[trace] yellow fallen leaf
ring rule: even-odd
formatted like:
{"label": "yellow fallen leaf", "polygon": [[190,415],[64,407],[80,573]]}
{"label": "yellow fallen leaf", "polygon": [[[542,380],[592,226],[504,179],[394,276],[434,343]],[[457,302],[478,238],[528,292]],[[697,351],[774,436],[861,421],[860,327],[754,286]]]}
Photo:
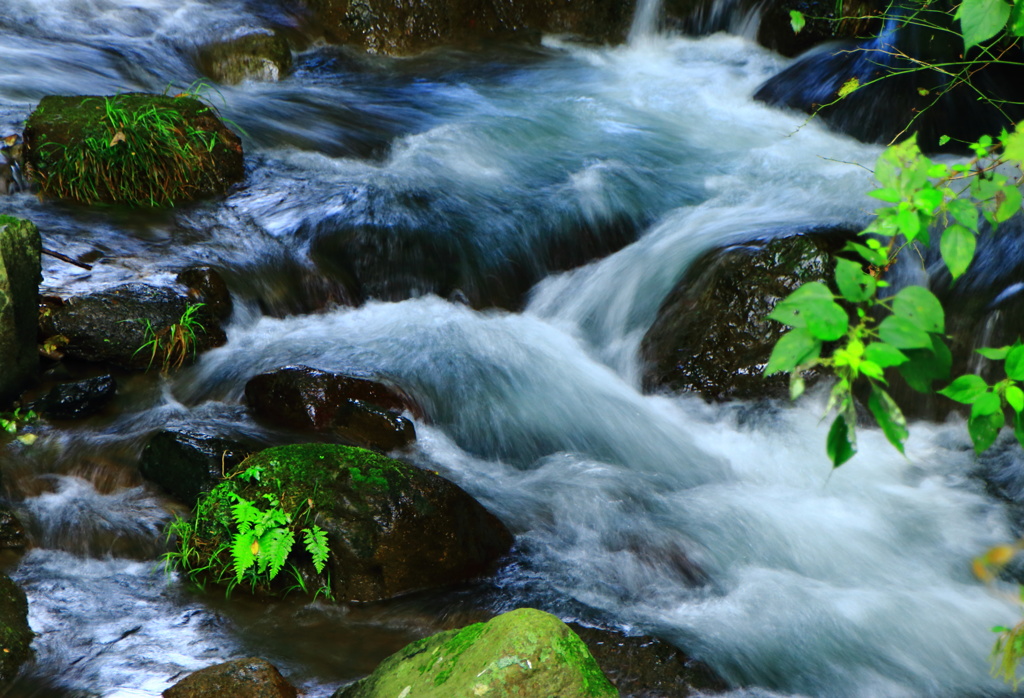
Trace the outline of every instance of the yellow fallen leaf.
{"label": "yellow fallen leaf", "polygon": [[852,77],[844,83],[840,88],[838,92],[838,97],[841,99],[846,97],[850,94],[857,90],[861,86],[857,77]]}
{"label": "yellow fallen leaf", "polygon": [[253,555],[258,555],[260,550],[259,540],[253,540],[252,545],[251,543],[250,549]]}
{"label": "yellow fallen leaf", "polygon": [[126,141],[126,135],[121,131],[117,131],[111,140],[108,146],[112,147],[122,142]]}
{"label": "yellow fallen leaf", "polygon": [[1002,566],[1010,562],[1016,553],[1015,547],[1008,545],[1000,545],[992,548],[986,553],[985,558],[988,563],[993,565]]}
{"label": "yellow fallen leaf", "polygon": [[975,558],[972,563],[972,569],[976,577],[981,580],[987,582],[992,581],[993,577],[991,573],[980,558]]}

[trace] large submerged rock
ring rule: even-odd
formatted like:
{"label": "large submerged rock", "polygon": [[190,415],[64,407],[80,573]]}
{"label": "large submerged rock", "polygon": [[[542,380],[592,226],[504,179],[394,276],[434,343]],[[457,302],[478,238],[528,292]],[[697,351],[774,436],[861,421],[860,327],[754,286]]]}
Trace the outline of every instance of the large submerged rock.
{"label": "large submerged rock", "polygon": [[10,401],[37,375],[39,363],[36,340],[38,289],[41,278],[41,241],[38,229],[31,222],[0,214],[0,404]]}
{"label": "large submerged rock", "polygon": [[520,39],[535,40],[543,33],[566,33],[601,42],[620,42],[627,32],[635,3],[631,0],[436,0],[404,3],[391,0],[305,0],[327,38],[338,43],[357,45],[370,52],[394,55],[406,55],[445,45],[472,45],[495,39]]}
{"label": "large submerged rock", "polygon": [[38,184],[40,195],[87,204],[119,204],[129,206],[168,206],[206,196],[223,194],[244,176],[241,139],[221,122],[213,107],[193,97],[130,93],[109,96],[46,96],[28,118],[24,134],[24,154],[28,176]]}
{"label": "large submerged rock", "polygon": [[[484,574],[511,548],[512,536],[500,522],[457,485],[435,474],[360,448],[326,444],[305,444],[269,448],[249,457],[236,469],[235,474],[199,501],[194,540],[185,542],[202,555],[197,567],[213,562],[209,575],[215,580],[219,570],[232,569],[226,546],[235,532],[231,509],[236,502],[234,494],[265,506],[266,494],[278,500],[281,509],[297,517],[309,511],[311,520],[327,532],[330,554],[323,575],[316,574],[309,556],[296,545],[289,559],[306,581],[305,587],[312,591],[326,584],[337,601],[374,601],[425,588],[455,584]],[[255,468],[259,470],[259,480],[237,477],[239,472]]]}
{"label": "large submerged rock", "polygon": [[162,693],[163,698],[295,698],[298,692],[280,673],[272,664],[260,658],[245,658],[226,662],[208,667],[192,673]]}
{"label": "large submerged rock", "polygon": [[385,660],[369,677],[336,692],[332,698],[394,698],[398,697],[441,698],[484,696],[495,698],[610,698],[620,695],[605,676],[582,640],[566,625],[552,615],[535,609],[523,608],[500,615],[487,622],[437,634],[411,644]]}
{"label": "large submerged rock", "polygon": [[829,253],[831,236],[800,235],[766,241],[758,241],[714,250],[695,261],[661,306],[656,320],[643,339],[641,353],[646,363],[643,381],[645,391],[661,390],[698,393],[708,400],[754,399],[787,396],[789,378],[784,374],[764,378],[763,370],[775,344],[786,330],[784,325],[768,318],[777,303],[802,284],[811,281],[831,282],[835,264]]}
{"label": "large submerged rock", "polygon": [[237,84],[247,80],[267,82],[275,82],[285,76],[291,68],[292,62],[291,52],[286,39],[279,34],[269,30],[251,30],[236,36],[204,46],[199,53],[199,64],[204,73],[218,82],[226,84]]}

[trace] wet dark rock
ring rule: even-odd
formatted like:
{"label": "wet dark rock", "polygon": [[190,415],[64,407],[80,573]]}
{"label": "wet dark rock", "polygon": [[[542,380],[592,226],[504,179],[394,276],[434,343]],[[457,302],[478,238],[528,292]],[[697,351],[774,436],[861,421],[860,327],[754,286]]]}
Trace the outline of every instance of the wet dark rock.
{"label": "wet dark rock", "polygon": [[194,672],[163,692],[163,698],[295,698],[298,692],[280,673],[273,665],[263,659],[251,657],[217,664]]}
{"label": "wet dark rock", "polygon": [[271,30],[262,29],[250,31],[239,36],[205,46],[199,51],[199,66],[204,73],[218,82],[226,84],[237,84],[247,80],[274,82],[285,76],[291,70],[292,60],[290,49],[286,39],[281,35]]}
{"label": "wet dark rock", "polygon": [[[121,204],[129,206],[168,206],[206,196],[223,194],[245,176],[241,139],[222,123],[212,106],[188,95],[171,96],[124,92],[115,96],[45,96],[29,117],[24,132],[24,155],[28,177],[39,185],[40,195],[87,204]],[[112,108],[128,115],[114,124],[107,115]],[[159,122],[139,116],[156,111],[163,116]]]}
{"label": "wet dark rock", "polygon": [[28,623],[28,605],[26,596],[23,590],[5,574],[0,573],[0,685],[10,683],[16,675],[20,666],[31,656],[30,644],[35,636]]}
{"label": "wet dark rock", "polygon": [[[230,477],[206,497],[207,510],[196,537],[211,544],[202,546],[204,551],[217,550],[217,541],[227,541],[232,534],[230,510],[235,500],[229,495],[233,491],[251,501],[262,501],[262,494],[273,494],[286,512],[311,510],[328,537],[330,554],[324,574],[317,575],[307,553],[294,548],[289,559],[304,577],[310,593],[326,583],[337,601],[376,601],[420,589],[451,585],[486,574],[511,547],[512,537],[503,524],[455,484],[430,471],[419,469],[364,449],[331,444],[304,444],[269,448],[248,458],[238,469],[261,468],[259,482]],[[219,562],[230,568],[226,550]]]}
{"label": "wet dark rock", "polygon": [[[759,241],[713,250],[694,262],[662,304],[655,321],[643,339],[641,353],[646,363],[642,384],[647,391],[697,392],[710,401],[787,396],[788,376],[781,374],[766,378],[761,374],[774,346],[787,328],[767,317],[778,302],[802,284],[811,281],[831,282],[835,263],[829,254],[831,236],[798,235],[769,241]],[[840,231],[838,238],[848,234]]]}
{"label": "wet dark rock", "polygon": [[634,698],[648,698],[705,696],[727,691],[729,687],[708,665],[690,658],[675,646],[649,636],[628,636],[616,631],[582,626],[576,623],[568,623],[569,627],[583,640],[607,677],[623,696]]}
{"label": "wet dark rock", "polygon": [[[198,353],[225,343],[226,337],[216,320],[203,306],[195,316],[203,328],[195,327],[195,345],[186,350],[177,342],[171,327],[179,323],[194,301],[189,296],[172,289],[137,283],[132,283],[82,296],[72,297],[44,310],[39,317],[39,329],[45,337],[60,337],[66,355],[89,361],[106,363],[129,369],[144,370],[152,367],[160,368],[166,360],[171,363],[190,363]],[[152,345],[147,345],[156,336],[161,344],[154,355]]]}
{"label": "wet dark rock", "polygon": [[38,228],[28,221],[0,214],[0,407],[16,398],[22,389],[36,377],[39,367],[36,340],[38,289],[41,278],[41,241]]}
{"label": "wet dark rock", "polygon": [[206,312],[220,321],[225,321],[230,317],[233,310],[233,301],[226,282],[217,270],[210,266],[202,265],[188,268],[179,273],[176,280],[188,289],[189,295],[199,302],[204,303]]}
{"label": "wet dark rock", "polygon": [[371,675],[356,683],[338,690],[331,698],[391,698],[404,695],[431,698],[490,696],[497,698],[529,697],[586,698],[610,698],[620,694],[610,683],[585,645],[571,628],[552,615],[535,609],[521,608],[498,616],[485,623],[479,623],[457,630],[446,631],[414,642],[383,661]]}
{"label": "wet dark rock", "polygon": [[398,3],[387,0],[305,0],[329,41],[359,46],[370,52],[394,55],[410,55],[433,47],[454,45],[473,46],[494,39],[537,41],[542,33],[571,34],[598,42],[618,42],[624,38],[628,30],[635,2],[627,0],[453,0],[407,3]]}
{"label": "wet dark rock", "polygon": [[34,405],[35,409],[51,419],[82,419],[99,413],[113,400],[117,393],[117,382],[110,374],[82,380],[60,384],[54,387]]}
{"label": "wet dark rock", "polygon": [[24,527],[22,523],[11,508],[5,504],[0,504],[0,549],[4,550],[8,550],[12,549],[17,550],[23,549],[27,544],[27,539]]}
{"label": "wet dark rock", "polygon": [[193,507],[200,495],[209,491],[249,455],[258,449],[239,442],[196,431],[163,430],[151,437],[142,452],[139,463],[139,470],[142,476],[185,504]]}
{"label": "wet dark rock", "polygon": [[302,431],[329,432],[352,444],[382,451],[389,451],[403,447],[415,440],[415,429],[410,421],[398,413],[407,410],[415,415],[422,415],[422,411],[410,397],[399,389],[376,381],[332,373],[305,366],[288,366],[250,378],[245,388],[246,400],[258,418],[279,426]]}

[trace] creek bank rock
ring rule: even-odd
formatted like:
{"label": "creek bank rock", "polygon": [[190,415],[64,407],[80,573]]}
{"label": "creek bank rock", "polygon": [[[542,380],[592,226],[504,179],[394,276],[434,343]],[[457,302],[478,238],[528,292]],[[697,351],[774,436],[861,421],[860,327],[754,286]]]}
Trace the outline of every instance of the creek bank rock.
{"label": "creek bank rock", "polygon": [[160,487],[170,495],[191,507],[195,505],[199,497],[210,490],[247,457],[259,449],[243,443],[194,430],[162,430],[151,437],[144,448],[139,461],[139,471],[144,478]]}
{"label": "creek bank rock", "polygon": [[211,554],[221,556],[211,562],[225,571],[232,568],[227,549],[217,552],[219,542],[229,542],[235,531],[230,508],[236,503],[233,493],[253,502],[265,503],[265,494],[277,499],[281,509],[301,521],[303,512],[311,512],[312,520],[326,532],[330,553],[323,575],[317,575],[307,554],[296,544],[288,561],[296,566],[311,591],[326,584],[337,601],[375,601],[426,588],[450,585],[486,574],[511,547],[513,538],[504,525],[458,486],[432,472],[407,465],[368,450],[333,444],[301,444],[269,448],[249,457],[234,472],[259,469],[259,480],[234,477],[225,480],[199,501],[194,546],[208,559]]}
{"label": "creek bank rock", "polygon": [[22,389],[38,376],[39,362],[36,341],[38,290],[41,279],[41,238],[35,225],[28,221],[0,214],[0,406],[15,399]]}
{"label": "creek bank rock", "polygon": [[438,698],[489,696],[494,698],[533,697],[583,698],[614,697],[620,695],[603,673],[584,643],[570,628],[555,617],[539,610],[523,608],[500,615],[487,622],[436,634],[413,643],[383,661],[371,675],[336,692],[332,698],[392,698],[399,696]]}
{"label": "creek bank rock", "polygon": [[369,52],[393,55],[409,55],[440,46],[477,46],[486,41],[511,40],[538,42],[542,33],[572,34],[596,42],[618,42],[625,39],[636,3],[632,0],[451,0],[402,3],[391,0],[305,0],[313,15],[314,21],[329,41],[358,46]]}
{"label": "creek bank rock", "polygon": [[170,206],[202,197],[223,194],[244,176],[241,139],[223,124],[211,106],[189,95],[171,96],[135,93],[110,96],[45,96],[27,120],[24,135],[24,155],[28,176],[39,185],[39,195],[86,204],[114,204],[130,206]]}
{"label": "creek bank rock", "polygon": [[290,48],[286,39],[276,32],[266,29],[258,29],[249,31],[238,36],[204,46],[199,52],[199,65],[203,73],[222,84],[238,84],[247,80],[267,82],[277,82],[291,70],[292,60]]}
{"label": "creek bank rock", "polygon": [[258,418],[272,424],[300,431],[335,434],[349,444],[386,452],[405,447],[416,439],[414,425],[399,413],[406,410],[415,415],[422,415],[422,411],[410,396],[399,389],[376,381],[333,373],[305,366],[298,365],[284,367],[252,377],[245,386],[246,401]]}
{"label": "creek bank rock", "polygon": [[31,655],[30,645],[35,636],[28,623],[28,605],[26,596],[23,590],[5,574],[0,573],[0,685],[8,683],[14,679],[20,667]]}
{"label": "creek bank rock", "polygon": [[[661,305],[656,319],[642,341],[641,355],[646,363],[643,378],[645,391],[695,392],[712,402],[738,399],[781,398],[788,396],[788,376],[784,373],[765,378],[762,373],[777,340],[785,333],[787,327],[767,317],[778,302],[805,282],[822,281],[831,284],[835,264],[829,252],[837,248],[836,239],[847,239],[848,231],[836,231],[826,234],[800,235],[715,249],[695,261]],[[817,377],[808,371],[807,380]]]}
{"label": "creek bank rock", "polygon": [[253,657],[230,661],[204,668],[189,675],[162,693],[163,698],[296,698],[298,692],[280,673],[277,668],[263,659]]}
{"label": "creek bank rock", "polygon": [[181,290],[138,283],[129,283],[106,290],[66,299],[49,299],[39,317],[39,331],[69,356],[88,361],[109,364],[132,370],[146,370],[150,368],[167,368],[191,362],[198,353],[226,343],[226,337],[217,318],[193,297]]}
{"label": "creek bank rock", "polygon": [[21,550],[25,548],[27,544],[27,539],[24,526],[11,507],[6,504],[0,504],[0,550]]}
{"label": "creek bank rock", "polygon": [[674,646],[649,636],[628,636],[612,630],[587,627],[569,622],[569,627],[583,640],[611,683],[624,695],[633,698],[661,698],[665,696],[680,698],[715,695],[729,690],[729,686],[707,665],[691,658]]}
{"label": "creek bank rock", "polygon": [[33,408],[51,419],[83,419],[99,413],[117,396],[117,382],[111,374],[75,381],[63,383],[55,386],[34,404]]}

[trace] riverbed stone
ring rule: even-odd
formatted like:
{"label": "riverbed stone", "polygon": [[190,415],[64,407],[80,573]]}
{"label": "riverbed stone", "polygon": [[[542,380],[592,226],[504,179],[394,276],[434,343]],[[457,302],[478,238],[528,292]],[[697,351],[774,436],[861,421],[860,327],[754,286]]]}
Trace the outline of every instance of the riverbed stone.
{"label": "riverbed stone", "polygon": [[[197,354],[226,342],[226,336],[215,318],[201,306],[194,315],[199,324],[193,327],[194,339],[183,346],[174,327],[181,325],[183,317],[195,303],[188,295],[175,289],[139,283],[130,283],[105,290],[65,299],[56,299],[40,314],[39,327],[44,336],[61,338],[64,352],[71,357],[137,370],[168,367],[192,362]],[[154,350],[154,337],[158,343]]]}
{"label": "riverbed stone", "polygon": [[[226,550],[217,551],[219,541],[229,542],[235,530],[230,508],[236,503],[233,493],[253,502],[266,502],[265,494],[277,498],[283,511],[291,512],[296,521],[314,522],[326,532],[330,553],[323,574],[317,574],[307,553],[297,543],[288,561],[295,565],[310,593],[326,585],[336,601],[377,601],[420,589],[455,584],[486,574],[511,547],[512,537],[504,525],[458,486],[432,472],[416,468],[365,449],[332,444],[299,444],[269,448],[247,458],[234,473],[257,470],[260,478],[229,477],[200,500],[195,535],[201,555],[218,555],[214,568],[231,569],[231,561]],[[295,581],[280,575],[281,587],[263,587],[256,590],[278,594]]]}
{"label": "riverbed stone", "polygon": [[358,46],[369,52],[393,55],[409,55],[435,47],[452,45],[471,46],[497,39],[536,42],[542,33],[570,34],[597,42],[617,42],[623,40],[628,30],[635,2],[628,0],[433,0],[422,2],[402,3],[391,0],[305,0],[313,12],[316,23],[330,41]]}
{"label": "riverbed stone", "polygon": [[31,655],[30,645],[35,636],[28,623],[28,603],[24,591],[6,574],[0,573],[0,685],[8,683],[15,677],[20,667]]}
{"label": "riverbed stone", "polygon": [[302,431],[334,434],[349,444],[386,452],[405,447],[416,439],[414,425],[399,413],[406,410],[415,415],[422,415],[422,411],[412,398],[399,388],[366,378],[339,374],[294,364],[258,375],[248,381],[245,388],[246,401],[258,418],[275,425]]}
{"label": "riverbed stone", "polygon": [[41,280],[41,239],[37,227],[29,221],[0,214],[0,406],[14,400],[21,390],[37,376],[39,365],[36,340],[38,289]]}
{"label": "riverbed stone", "polygon": [[[189,95],[173,96],[125,92],[115,96],[45,96],[27,119],[24,134],[24,154],[28,176],[38,184],[40,196],[90,204],[117,204],[129,206],[169,206],[207,196],[223,194],[244,176],[242,140],[222,123],[212,106]],[[157,112],[163,117],[159,121],[141,115]],[[118,111],[128,116],[109,116]]]}
{"label": "riverbed stone", "polygon": [[[782,374],[766,377],[762,374],[776,342],[788,329],[768,316],[779,301],[801,285],[811,281],[831,282],[835,263],[829,252],[834,235],[799,235],[714,249],[693,263],[661,305],[655,321],[642,340],[641,355],[646,363],[642,382],[646,391],[694,392],[711,401],[786,397],[788,393],[788,375]],[[805,378],[813,380],[816,375],[810,372]],[[839,238],[848,234],[844,231],[837,231]]]}
{"label": "riverbed stone", "polygon": [[247,80],[266,82],[276,82],[287,74],[292,64],[292,56],[287,40],[281,35],[269,29],[253,29],[233,37],[204,46],[199,52],[199,66],[204,73],[218,82],[225,84],[237,84]]}
{"label": "riverbed stone", "polygon": [[24,526],[12,508],[8,504],[0,503],[0,550],[22,550],[27,544],[27,539]]}
{"label": "riverbed stone", "polygon": [[209,491],[248,456],[259,449],[243,443],[193,429],[157,431],[148,441],[140,457],[139,470],[142,476],[185,504],[193,507],[201,495]]}
{"label": "riverbed stone", "polygon": [[82,380],[63,383],[55,386],[34,404],[34,409],[51,419],[83,419],[99,413],[117,396],[117,383],[112,375],[107,374]]}
{"label": "riverbed stone", "polygon": [[204,304],[204,312],[221,322],[228,321],[233,311],[233,300],[227,284],[220,272],[214,267],[207,265],[196,265],[183,270],[176,276],[176,281],[187,289],[188,295],[196,301]]}
{"label": "riverbed stone", "polygon": [[189,675],[162,693],[163,698],[296,698],[298,692],[281,674],[278,669],[262,658],[251,657],[230,661],[204,668]]}
{"label": "riverbed stone", "polygon": [[336,692],[332,698],[392,698],[399,696],[434,698],[485,696],[496,698],[530,697],[591,698],[619,696],[618,692],[605,676],[584,643],[568,626],[550,614],[532,608],[522,608],[498,616],[485,623],[477,623],[458,630],[445,631],[412,643],[383,661],[371,675]]}

